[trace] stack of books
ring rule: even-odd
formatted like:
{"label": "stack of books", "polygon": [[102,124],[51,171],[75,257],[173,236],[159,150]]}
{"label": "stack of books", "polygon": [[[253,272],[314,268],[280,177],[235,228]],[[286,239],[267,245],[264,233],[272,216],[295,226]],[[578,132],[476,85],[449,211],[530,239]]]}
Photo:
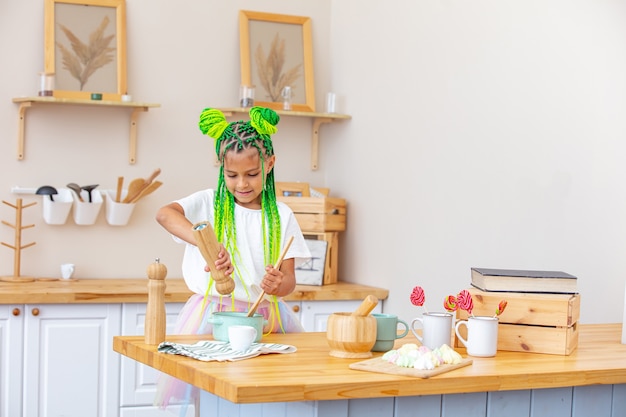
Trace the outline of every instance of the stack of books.
{"label": "stack of books", "polygon": [[[580,297],[577,286],[577,277],[560,271],[519,270],[480,268],[471,268],[471,286],[470,290],[474,303],[473,314],[477,316],[493,316],[496,308],[501,300],[506,300],[508,304],[505,310],[499,317],[498,350],[568,355],[577,348],[578,340],[578,322],[580,315]],[[457,319],[467,319],[466,312],[457,310]],[[457,342],[456,347],[462,347]]]}

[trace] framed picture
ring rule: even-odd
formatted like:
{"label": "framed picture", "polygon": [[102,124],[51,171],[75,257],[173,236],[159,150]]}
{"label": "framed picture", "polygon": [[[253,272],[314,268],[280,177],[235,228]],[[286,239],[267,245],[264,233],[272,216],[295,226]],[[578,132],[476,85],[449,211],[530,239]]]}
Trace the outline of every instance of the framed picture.
{"label": "framed picture", "polygon": [[44,32],[45,52],[44,61],[45,73],[55,73],[55,84],[53,96],[60,98],[69,98],[90,99],[92,93],[102,94],[102,100],[121,100],[121,96],[126,94],[126,17],[125,0],[44,0]]}
{"label": "framed picture", "polygon": [[308,239],[304,239],[311,254],[311,258],[295,268],[295,276],[297,284],[308,285],[323,285],[324,281],[325,266],[327,254],[328,242],[324,240]]}
{"label": "framed picture", "polygon": [[255,105],[263,106],[279,110],[283,109],[283,95],[290,89],[291,110],[315,112],[315,98],[312,51],[311,19],[307,17],[274,14],[241,10],[239,14],[240,40],[241,85],[255,86]]}

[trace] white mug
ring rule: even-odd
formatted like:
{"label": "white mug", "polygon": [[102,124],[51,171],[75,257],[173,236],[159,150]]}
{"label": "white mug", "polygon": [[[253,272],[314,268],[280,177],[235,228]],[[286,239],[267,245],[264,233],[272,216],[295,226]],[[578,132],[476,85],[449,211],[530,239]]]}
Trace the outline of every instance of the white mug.
{"label": "white mug", "polygon": [[[476,316],[471,316],[466,320],[458,321],[455,327],[456,334],[462,344],[466,347],[468,355],[479,357],[491,357],[496,356],[498,336],[498,317]],[[460,326],[466,326],[467,330],[467,339],[463,338],[459,331]]]}
{"label": "white mug", "polygon": [[[451,346],[453,315],[449,313],[437,312],[431,313],[424,313],[423,316],[413,319],[411,323],[411,330],[417,339],[425,346],[432,350],[438,348],[444,344]],[[417,333],[415,327],[418,322],[422,329],[422,335]]]}
{"label": "white mug", "polygon": [[65,264],[61,264],[61,274],[63,279],[69,279],[71,278],[73,274],[75,269],[75,265],[70,263],[63,263]]}
{"label": "white mug", "polygon": [[230,344],[233,350],[238,351],[245,351],[250,348],[251,345],[257,336],[257,332],[255,328],[251,326],[241,325],[232,325],[228,327],[228,335]]}

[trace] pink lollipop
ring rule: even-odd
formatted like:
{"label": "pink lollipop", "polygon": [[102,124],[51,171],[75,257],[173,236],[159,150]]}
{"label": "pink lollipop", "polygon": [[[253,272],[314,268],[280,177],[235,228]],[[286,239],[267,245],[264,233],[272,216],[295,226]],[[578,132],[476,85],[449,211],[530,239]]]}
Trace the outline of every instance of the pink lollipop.
{"label": "pink lollipop", "polygon": [[415,286],[410,296],[410,300],[413,305],[418,306],[423,306],[423,305],[425,301],[425,296],[423,288],[419,286]]}
{"label": "pink lollipop", "polygon": [[458,294],[457,299],[457,307],[468,312],[468,314],[473,315],[472,313],[473,309],[473,301],[471,295],[468,290],[463,290]]}
{"label": "pink lollipop", "polygon": [[450,295],[444,299],[444,304],[443,304],[445,309],[450,312],[453,312],[457,310],[457,301],[455,297],[452,295]]}

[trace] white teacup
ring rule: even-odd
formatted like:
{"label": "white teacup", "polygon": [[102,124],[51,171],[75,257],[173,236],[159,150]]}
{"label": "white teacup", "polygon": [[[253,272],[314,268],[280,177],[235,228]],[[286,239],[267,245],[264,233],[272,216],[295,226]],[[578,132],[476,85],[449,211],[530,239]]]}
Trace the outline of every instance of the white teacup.
{"label": "white teacup", "polygon": [[251,326],[241,325],[232,325],[228,327],[228,335],[230,344],[233,350],[238,351],[245,351],[250,348],[251,344],[253,343],[257,336],[257,332],[255,328]]}
{"label": "white teacup", "polygon": [[75,265],[70,263],[63,263],[65,264],[61,264],[61,275],[63,279],[71,279],[75,270]]}
{"label": "white teacup", "polygon": [[[455,327],[456,334],[462,344],[466,347],[468,355],[479,357],[491,357],[496,356],[498,336],[498,317],[476,316],[472,316],[465,320],[458,321]],[[466,326],[467,330],[467,339],[463,338],[459,331],[460,326]]]}
{"label": "white teacup", "polygon": [[[425,346],[432,350],[438,348],[444,344],[451,346],[453,315],[449,313],[437,312],[431,313],[424,313],[423,316],[413,319],[411,323],[411,330],[417,339]],[[422,329],[422,333],[421,335],[416,332],[415,325],[418,324]]]}

